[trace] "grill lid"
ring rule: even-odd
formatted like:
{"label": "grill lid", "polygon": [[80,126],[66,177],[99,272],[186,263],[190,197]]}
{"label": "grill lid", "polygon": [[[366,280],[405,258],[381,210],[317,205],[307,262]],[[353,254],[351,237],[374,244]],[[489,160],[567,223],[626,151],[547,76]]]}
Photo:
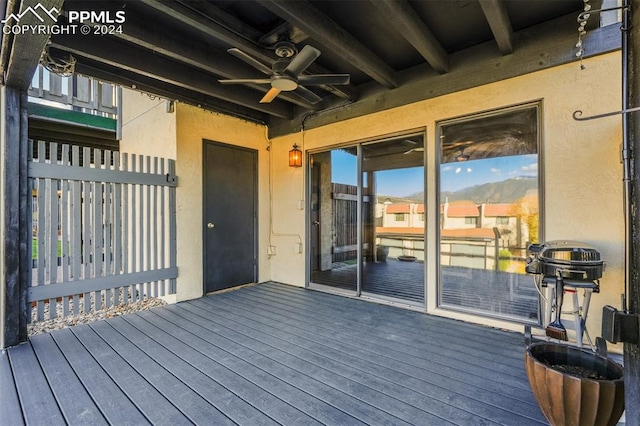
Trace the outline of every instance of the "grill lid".
{"label": "grill lid", "polygon": [[555,240],[546,242],[539,247],[538,257],[541,262],[566,264],[578,266],[579,265],[597,265],[603,263],[598,250],[584,243],[575,241],[565,240]]}

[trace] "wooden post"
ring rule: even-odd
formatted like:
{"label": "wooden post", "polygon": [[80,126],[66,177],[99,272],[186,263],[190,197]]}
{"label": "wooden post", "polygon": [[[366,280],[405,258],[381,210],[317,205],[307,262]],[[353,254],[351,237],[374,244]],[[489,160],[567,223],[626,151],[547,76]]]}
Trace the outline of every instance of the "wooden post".
{"label": "wooden post", "polygon": [[27,178],[27,114],[26,110],[27,98],[26,91],[11,87],[0,87],[0,113],[2,117],[0,132],[0,193],[3,197],[0,206],[1,245],[0,253],[2,266],[0,273],[2,279],[0,286],[2,293],[0,312],[0,347],[2,348],[15,345],[27,339],[27,289],[31,266],[27,250],[31,248],[30,227],[30,214],[27,210],[28,185]]}
{"label": "wooden post", "polygon": [[[630,186],[629,190],[630,214],[629,226],[627,230],[629,239],[628,250],[629,274],[627,286],[628,290],[628,308],[631,313],[640,314],[640,164],[640,112],[627,114],[628,125],[625,125],[631,154]],[[640,105],[640,0],[631,0],[630,18],[627,58],[623,57],[623,62],[628,78],[628,107],[635,107]],[[626,410],[625,417],[627,424],[640,424],[640,349],[638,345],[626,343],[624,347],[625,393],[625,402]],[[623,76],[623,85],[627,83]]]}

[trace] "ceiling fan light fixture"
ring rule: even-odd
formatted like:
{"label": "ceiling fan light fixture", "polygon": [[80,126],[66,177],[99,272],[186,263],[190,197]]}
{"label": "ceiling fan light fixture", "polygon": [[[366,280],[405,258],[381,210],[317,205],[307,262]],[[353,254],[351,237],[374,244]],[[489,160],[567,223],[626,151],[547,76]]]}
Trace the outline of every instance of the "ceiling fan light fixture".
{"label": "ceiling fan light fixture", "polygon": [[271,86],[282,91],[291,91],[295,90],[298,86],[298,84],[294,78],[284,75],[277,75],[272,78]]}

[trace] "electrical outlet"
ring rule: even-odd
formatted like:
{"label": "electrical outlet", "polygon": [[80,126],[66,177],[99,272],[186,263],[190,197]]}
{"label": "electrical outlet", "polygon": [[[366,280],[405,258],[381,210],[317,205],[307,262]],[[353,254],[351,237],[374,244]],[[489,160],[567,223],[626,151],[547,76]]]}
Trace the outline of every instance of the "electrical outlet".
{"label": "electrical outlet", "polygon": [[302,243],[296,243],[296,253],[302,253],[303,251],[303,247]]}
{"label": "electrical outlet", "polygon": [[271,245],[269,246],[268,247],[268,255],[272,256],[276,255],[276,246]]}
{"label": "electrical outlet", "polygon": [[300,210],[304,210],[305,204],[304,200],[299,200],[298,203],[298,209]]}

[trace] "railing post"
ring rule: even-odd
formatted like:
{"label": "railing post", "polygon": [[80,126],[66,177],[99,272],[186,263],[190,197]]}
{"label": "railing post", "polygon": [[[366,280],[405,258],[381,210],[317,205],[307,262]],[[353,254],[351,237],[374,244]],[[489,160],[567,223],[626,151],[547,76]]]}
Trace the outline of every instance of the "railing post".
{"label": "railing post", "polygon": [[29,224],[31,216],[27,210],[27,149],[28,145],[27,132],[27,93],[17,88],[2,86],[0,92],[0,175],[0,295],[0,348],[12,346],[26,340],[28,315],[27,300],[27,282],[31,266],[29,257],[30,251]]}

